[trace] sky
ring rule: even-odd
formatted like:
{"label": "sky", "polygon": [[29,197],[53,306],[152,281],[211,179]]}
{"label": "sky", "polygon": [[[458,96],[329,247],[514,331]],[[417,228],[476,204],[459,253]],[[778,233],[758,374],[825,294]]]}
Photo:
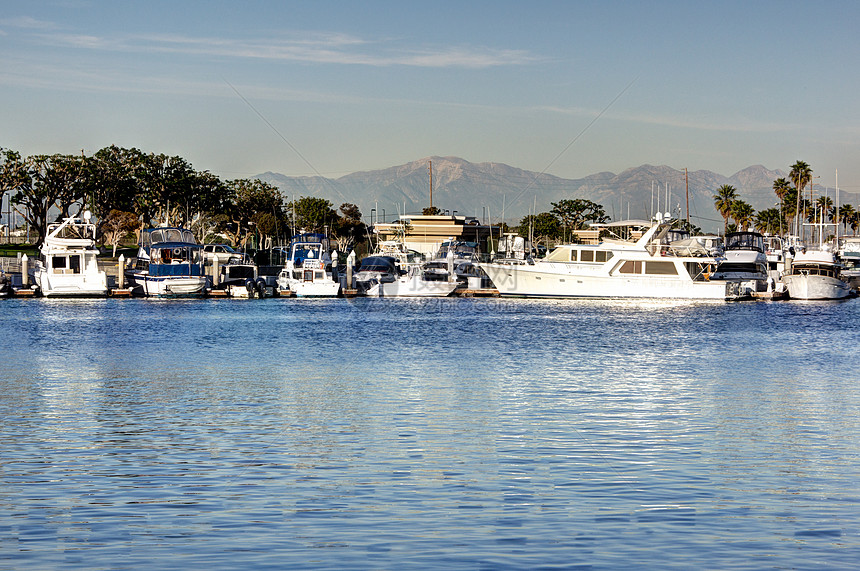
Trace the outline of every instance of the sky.
{"label": "sky", "polygon": [[457,156],[472,162],[495,162],[572,179],[649,164],[730,175],[753,164],[787,171],[796,160],[808,162],[819,184],[860,191],[860,2],[706,2],[534,1],[334,2],[150,0],[146,2],[68,0],[20,2],[0,0],[0,146],[25,154],[92,153],[111,144],[183,157],[195,167],[229,180],[271,171],[291,176],[337,176],[395,166],[430,156]]}

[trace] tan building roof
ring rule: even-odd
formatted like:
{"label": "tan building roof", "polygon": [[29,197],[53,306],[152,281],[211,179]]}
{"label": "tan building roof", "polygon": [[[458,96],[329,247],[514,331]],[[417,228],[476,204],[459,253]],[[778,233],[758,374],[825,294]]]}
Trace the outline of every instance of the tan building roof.
{"label": "tan building roof", "polygon": [[442,215],[407,215],[392,223],[377,223],[372,231],[379,236],[379,240],[399,240],[405,229],[404,241],[407,248],[426,254],[435,253],[442,242],[450,239],[473,242],[477,242],[482,251],[486,249],[486,241],[490,234],[490,227],[480,224],[479,220],[474,217]]}

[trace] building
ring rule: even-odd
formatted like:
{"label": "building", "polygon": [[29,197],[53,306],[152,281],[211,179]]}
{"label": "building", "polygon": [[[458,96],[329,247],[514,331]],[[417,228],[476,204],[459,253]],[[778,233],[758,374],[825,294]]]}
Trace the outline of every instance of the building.
{"label": "building", "polygon": [[[390,223],[378,223],[371,229],[380,241],[402,240],[407,249],[416,251],[426,255],[431,255],[437,252],[442,242],[450,240],[478,243],[478,250],[484,253],[488,251],[487,246],[493,227],[482,225],[477,218],[464,216],[436,215],[406,215],[400,217],[397,221]],[[498,240],[498,227],[494,235]]]}

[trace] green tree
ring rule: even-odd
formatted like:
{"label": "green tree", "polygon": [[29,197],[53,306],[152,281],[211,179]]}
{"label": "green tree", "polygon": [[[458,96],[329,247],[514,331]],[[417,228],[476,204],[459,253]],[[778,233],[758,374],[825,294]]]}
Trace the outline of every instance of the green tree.
{"label": "green tree", "polygon": [[833,221],[835,217],[835,210],[833,205],[833,201],[830,197],[822,196],[815,201],[815,212],[814,219],[819,222],[823,222],[826,220]]}
{"label": "green tree", "polygon": [[775,207],[759,211],[755,216],[754,222],[755,228],[758,232],[769,234],[779,234],[781,230],[781,215],[779,209]]}
{"label": "green tree", "polygon": [[340,214],[333,224],[332,232],[337,242],[339,252],[346,252],[356,245],[365,241],[367,230],[365,225],[362,221],[362,216],[358,206],[350,203],[343,203],[339,208]]}
{"label": "green tree", "polygon": [[49,209],[55,205],[65,188],[66,174],[62,167],[63,161],[60,155],[51,156],[39,155],[21,158],[21,154],[10,150],[3,150],[3,162],[0,168],[0,188],[5,192],[12,191],[10,202],[15,207],[15,211],[25,218],[37,235],[36,246],[41,245],[45,238],[48,221]]}
{"label": "green tree", "polygon": [[253,224],[258,213],[271,213],[283,225],[284,218],[283,209],[283,198],[279,190],[272,185],[256,179],[240,179],[226,182],[227,198],[224,203],[224,216],[220,218],[219,230],[231,237],[233,244],[244,247],[247,242]]}
{"label": "green tree", "polygon": [[549,211],[535,215],[529,215],[523,218],[518,228],[519,235],[527,238],[532,237],[536,244],[543,243],[548,246],[549,241],[559,238],[561,234],[561,225],[557,217]]}
{"label": "green tree", "polygon": [[851,204],[842,204],[839,209],[839,219],[845,228],[845,233],[846,233],[853,217],[858,213]]}
{"label": "green tree", "polygon": [[87,205],[87,193],[86,160],[85,156],[65,155],[53,155],[51,159],[50,184],[56,185],[58,189],[56,204],[60,211],[60,218],[78,217]]}
{"label": "green tree", "polygon": [[422,215],[428,216],[433,215],[439,215],[443,214],[443,211],[437,207],[433,206],[429,207],[424,207],[422,211]]}
{"label": "green tree", "polygon": [[[795,217],[806,209],[802,208],[803,190],[808,183],[812,180],[812,170],[809,165],[805,162],[798,160],[790,169],[789,178],[794,182],[796,191],[795,197],[796,201],[794,212]],[[799,228],[795,230],[799,232]]]}
{"label": "green tree", "polygon": [[85,191],[88,197],[88,206],[99,221],[99,230],[103,231],[102,225],[112,210],[138,213],[136,206],[136,198],[141,187],[136,174],[139,172],[143,154],[137,149],[125,149],[112,145],[98,151],[84,162]]}
{"label": "green tree", "polygon": [[311,197],[301,197],[292,203],[288,204],[288,209],[294,209],[296,217],[296,225],[305,232],[322,232],[328,227],[330,229],[338,218],[337,212],[332,208],[333,204],[329,201],[321,198]]}
{"label": "green tree", "polygon": [[139,190],[136,196],[137,208],[141,215],[145,226],[149,226],[155,219],[160,223],[184,225],[188,202],[190,198],[194,171],[182,157],[151,153],[142,157],[136,175],[140,183]]}
{"label": "green tree", "polygon": [[755,216],[755,209],[749,204],[742,200],[735,200],[732,205],[731,210],[731,216],[735,221],[741,231],[747,230],[753,223]]}
{"label": "green tree", "polygon": [[732,211],[732,207],[737,198],[737,191],[732,185],[721,185],[713,196],[716,209],[724,219],[724,233],[728,233],[728,221]]}
{"label": "green tree", "polygon": [[582,229],[586,222],[604,223],[609,219],[601,205],[586,199],[564,199],[557,202],[551,203],[554,208],[550,211],[557,219],[561,226],[563,231],[571,230],[570,231]]}

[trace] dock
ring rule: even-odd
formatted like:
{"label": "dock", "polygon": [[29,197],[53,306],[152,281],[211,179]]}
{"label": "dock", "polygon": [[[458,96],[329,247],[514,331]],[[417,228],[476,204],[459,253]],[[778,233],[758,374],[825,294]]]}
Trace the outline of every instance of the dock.
{"label": "dock", "polygon": [[498,290],[494,288],[480,288],[478,289],[471,289],[455,290],[454,295],[461,297],[499,297],[500,295]]}

